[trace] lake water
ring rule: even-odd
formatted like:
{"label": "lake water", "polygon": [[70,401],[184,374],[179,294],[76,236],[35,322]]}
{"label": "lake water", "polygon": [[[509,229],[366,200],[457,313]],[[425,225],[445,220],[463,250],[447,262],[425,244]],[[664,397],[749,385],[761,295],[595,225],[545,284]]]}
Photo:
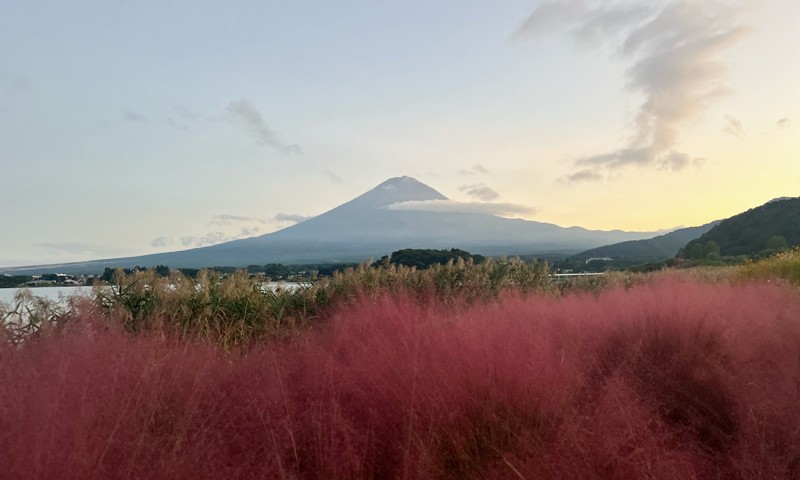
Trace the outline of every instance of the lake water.
{"label": "lake water", "polygon": [[[29,289],[34,296],[46,298],[50,300],[57,301],[74,296],[89,296],[92,292],[92,287],[80,286],[56,286],[52,287],[37,287]],[[0,288],[0,303],[10,304],[14,302],[14,297],[19,289],[15,288]],[[267,286],[272,289],[281,288],[291,290],[298,288],[300,284],[293,282],[270,282]]]}
{"label": "lake water", "polygon": [[[63,298],[74,296],[89,296],[92,291],[91,287],[62,286],[62,287],[55,286],[53,287],[38,287],[29,289],[34,296],[46,298],[50,300],[57,301]],[[14,297],[19,289],[13,288],[2,288],[0,291],[0,302],[10,304],[14,301]]]}

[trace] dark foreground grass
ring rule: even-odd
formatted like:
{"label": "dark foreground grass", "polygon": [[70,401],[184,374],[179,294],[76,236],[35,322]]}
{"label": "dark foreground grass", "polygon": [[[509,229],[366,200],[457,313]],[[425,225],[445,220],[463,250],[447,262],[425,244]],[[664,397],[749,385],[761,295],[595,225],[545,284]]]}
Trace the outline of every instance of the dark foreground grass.
{"label": "dark foreground grass", "polygon": [[[223,349],[245,347],[293,336],[311,326],[324,321],[332,306],[341,305],[367,297],[376,297],[402,291],[418,299],[451,304],[491,300],[510,290],[524,293],[553,291],[546,262],[524,262],[518,259],[489,260],[479,264],[460,259],[424,270],[386,263],[378,266],[366,264],[345,270],[296,288],[272,290],[264,287],[265,277],[251,277],[243,270],[227,276],[203,269],[195,279],[173,271],[169,277],[159,277],[154,270],[140,271],[127,275],[120,270],[115,273],[114,285],[100,285],[95,290],[96,305],[105,314],[121,322],[126,330],[136,332],[157,329],[187,339],[215,340]],[[38,315],[50,320],[43,323],[57,324],[64,323],[59,316]],[[27,339],[27,330],[23,329],[16,338]]]}
{"label": "dark foreground grass", "polygon": [[328,322],[299,336],[239,353],[224,353],[215,343],[193,343],[152,332],[133,335],[89,316],[15,347],[6,342],[0,351],[0,478],[83,479],[100,478],[527,478],[672,478],[800,478],[800,297],[794,287],[759,284],[737,285],[696,283],[672,278],[595,295],[574,294],[556,298],[507,295],[487,303],[421,302],[418,297],[404,294],[368,296],[339,309]]}

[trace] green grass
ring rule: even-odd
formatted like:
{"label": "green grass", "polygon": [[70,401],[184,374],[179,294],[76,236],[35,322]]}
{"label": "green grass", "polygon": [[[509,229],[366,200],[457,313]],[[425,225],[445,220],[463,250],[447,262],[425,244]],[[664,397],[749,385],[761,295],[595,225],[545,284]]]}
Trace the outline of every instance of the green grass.
{"label": "green grass", "polygon": [[360,298],[399,291],[410,292],[420,299],[428,299],[446,303],[466,299],[468,303],[492,299],[509,290],[544,293],[556,291],[550,281],[548,265],[543,262],[528,262],[513,259],[478,263],[460,260],[422,270],[400,265],[387,264],[379,266],[361,265],[303,285],[298,288],[273,290],[264,287],[269,278],[249,275],[243,271],[225,275],[206,270],[200,272],[197,278],[189,278],[178,272],[171,273],[169,277],[160,277],[152,271],[142,271],[126,274],[120,270],[115,273],[113,284],[101,284],[95,287],[95,307],[133,332],[157,329],[182,337],[213,339],[225,348],[244,346],[273,339],[290,337],[316,323],[337,307]]}
{"label": "green grass", "polygon": [[777,279],[788,281],[796,285],[800,284],[800,246],[793,249],[778,253],[770,257],[754,262],[747,262],[739,268],[738,273],[739,277],[746,280],[758,280],[763,281]]}

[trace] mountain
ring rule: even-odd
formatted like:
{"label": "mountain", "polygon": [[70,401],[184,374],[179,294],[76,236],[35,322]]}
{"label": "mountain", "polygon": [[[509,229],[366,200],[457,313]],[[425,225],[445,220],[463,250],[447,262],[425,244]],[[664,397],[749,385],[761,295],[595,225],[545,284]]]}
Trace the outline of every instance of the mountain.
{"label": "mountain", "polygon": [[[654,237],[653,232],[593,231],[578,227],[561,227],[553,224],[501,217],[491,214],[466,211],[463,204],[450,201],[438,191],[410,177],[404,176],[389,179],[362,195],[323,214],[273,233],[189,250],[130,257],[64,264],[0,269],[7,273],[35,273],[54,270],[67,273],[98,272],[107,267],[121,267],[166,265],[177,268],[198,268],[212,266],[242,266],[272,263],[297,264],[351,262],[359,262],[382,256],[403,248],[424,248],[447,249],[455,247],[485,255],[526,255],[550,252],[572,253],[610,243]],[[448,205],[448,211],[430,211],[431,206]]]}
{"label": "mountain", "polygon": [[[688,242],[681,250],[679,256],[689,258],[699,258],[704,255],[703,248],[708,242],[715,241],[719,249],[719,254],[724,256],[752,255],[781,246],[791,246],[800,245],[800,197],[782,197],[770,201],[765,204],[724,220],[695,240]],[[778,241],[776,245],[770,243]]]}
{"label": "mountain", "polygon": [[585,261],[591,258],[610,258],[616,261],[633,263],[656,262],[675,257],[679,250],[690,241],[699,237],[713,228],[720,221],[714,221],[701,226],[678,229],[663,235],[656,236],[650,239],[627,241],[587,250],[571,257],[571,260]]}

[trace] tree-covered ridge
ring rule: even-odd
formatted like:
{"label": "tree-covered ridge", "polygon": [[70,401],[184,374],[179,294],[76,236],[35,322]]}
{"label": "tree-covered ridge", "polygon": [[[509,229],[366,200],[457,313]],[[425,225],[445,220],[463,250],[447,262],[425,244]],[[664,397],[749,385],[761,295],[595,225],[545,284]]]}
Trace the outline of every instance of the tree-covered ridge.
{"label": "tree-covered ridge", "polygon": [[390,257],[383,257],[380,262],[387,261],[394,264],[423,269],[427,268],[435,264],[445,265],[451,260],[455,261],[460,258],[466,261],[470,259],[477,263],[482,263],[485,259],[482,255],[472,254],[466,251],[454,248],[447,250],[425,249],[410,249],[403,249],[393,252]]}
{"label": "tree-covered ridge", "polygon": [[607,257],[615,260],[640,261],[659,261],[674,257],[681,247],[691,240],[698,238],[704,233],[709,231],[717,223],[717,221],[700,226],[683,228],[649,239],[643,240],[627,241],[595,248],[574,255],[570,260],[583,261],[593,258],[600,258]]}
{"label": "tree-covered ridge", "polygon": [[772,201],[722,221],[716,226],[698,238],[687,243],[678,254],[679,258],[699,259],[710,255],[733,256],[745,255],[749,256],[772,252],[800,244],[800,197]]}

